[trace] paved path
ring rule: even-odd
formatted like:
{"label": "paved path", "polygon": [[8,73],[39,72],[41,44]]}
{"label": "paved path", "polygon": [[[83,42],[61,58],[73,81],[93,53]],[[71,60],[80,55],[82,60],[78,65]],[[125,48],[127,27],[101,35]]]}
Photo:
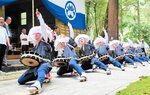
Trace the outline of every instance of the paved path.
{"label": "paved path", "polygon": [[[150,76],[150,64],[146,64],[146,66],[144,67],[139,65],[138,68],[134,69],[132,66],[126,67],[126,71],[122,71],[117,68],[110,66],[110,67],[112,70],[112,75],[106,75],[104,71],[100,70],[99,70],[95,72],[88,71],[87,73],[88,81],[83,83],[79,82],[78,78],[77,76],[71,77],[70,74],[67,75],[61,78],[56,75],[56,69],[55,67],[52,71],[52,76],[53,78],[51,82],[43,85],[43,91],[41,95],[115,95],[115,93],[121,89],[125,88],[128,84],[135,81],[139,79],[139,76],[148,75]],[[0,95],[28,95],[28,93],[26,90],[26,88],[28,85],[21,86],[17,84],[16,80],[11,80],[9,81],[0,81]]]}

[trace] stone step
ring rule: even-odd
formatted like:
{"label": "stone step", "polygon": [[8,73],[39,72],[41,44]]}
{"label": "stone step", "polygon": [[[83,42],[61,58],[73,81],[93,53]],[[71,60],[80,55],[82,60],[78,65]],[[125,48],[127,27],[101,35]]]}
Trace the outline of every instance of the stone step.
{"label": "stone step", "polygon": [[17,60],[7,60],[7,63],[12,65],[10,66],[6,66],[8,67],[4,66],[2,67],[2,71],[7,72],[17,71],[26,69],[29,68],[23,65],[19,62],[19,59],[15,59]]}
{"label": "stone step", "polygon": [[24,70],[28,68],[28,67],[21,65],[23,66],[6,66],[8,67],[3,66],[2,69],[3,72],[10,72],[15,71]]}

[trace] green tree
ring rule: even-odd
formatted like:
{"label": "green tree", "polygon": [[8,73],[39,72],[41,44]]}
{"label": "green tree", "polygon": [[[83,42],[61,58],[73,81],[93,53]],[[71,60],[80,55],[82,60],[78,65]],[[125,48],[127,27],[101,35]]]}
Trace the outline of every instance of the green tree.
{"label": "green tree", "polygon": [[[86,15],[87,13],[86,18],[87,26],[88,26],[92,25],[94,33],[95,36],[100,35],[102,33],[102,29],[104,26],[105,21],[106,17],[106,12],[107,8],[108,0],[87,0],[86,3]],[[86,33],[89,34],[89,31]]]}
{"label": "green tree", "polygon": [[120,0],[119,3],[120,10],[119,14],[120,32],[124,34],[124,38],[129,38],[133,40],[134,41],[141,40],[139,39],[144,38],[146,42],[150,43],[148,42],[150,42],[149,36],[150,38],[149,34],[150,32],[150,28],[148,20],[149,13],[148,12],[148,0]]}

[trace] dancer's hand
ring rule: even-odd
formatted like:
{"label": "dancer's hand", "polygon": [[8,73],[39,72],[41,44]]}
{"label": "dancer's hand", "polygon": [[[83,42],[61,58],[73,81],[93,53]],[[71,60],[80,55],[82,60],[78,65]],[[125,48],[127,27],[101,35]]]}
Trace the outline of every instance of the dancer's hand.
{"label": "dancer's hand", "polygon": [[37,10],[39,9],[36,9],[36,15],[37,17],[40,16],[41,13]]}

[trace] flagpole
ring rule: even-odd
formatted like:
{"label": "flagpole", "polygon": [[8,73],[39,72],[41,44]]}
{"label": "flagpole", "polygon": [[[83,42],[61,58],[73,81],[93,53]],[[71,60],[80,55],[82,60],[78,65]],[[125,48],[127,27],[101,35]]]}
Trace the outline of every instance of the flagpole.
{"label": "flagpole", "polygon": [[35,14],[34,9],[34,0],[32,0],[32,27],[36,26],[34,24],[34,12]]}

